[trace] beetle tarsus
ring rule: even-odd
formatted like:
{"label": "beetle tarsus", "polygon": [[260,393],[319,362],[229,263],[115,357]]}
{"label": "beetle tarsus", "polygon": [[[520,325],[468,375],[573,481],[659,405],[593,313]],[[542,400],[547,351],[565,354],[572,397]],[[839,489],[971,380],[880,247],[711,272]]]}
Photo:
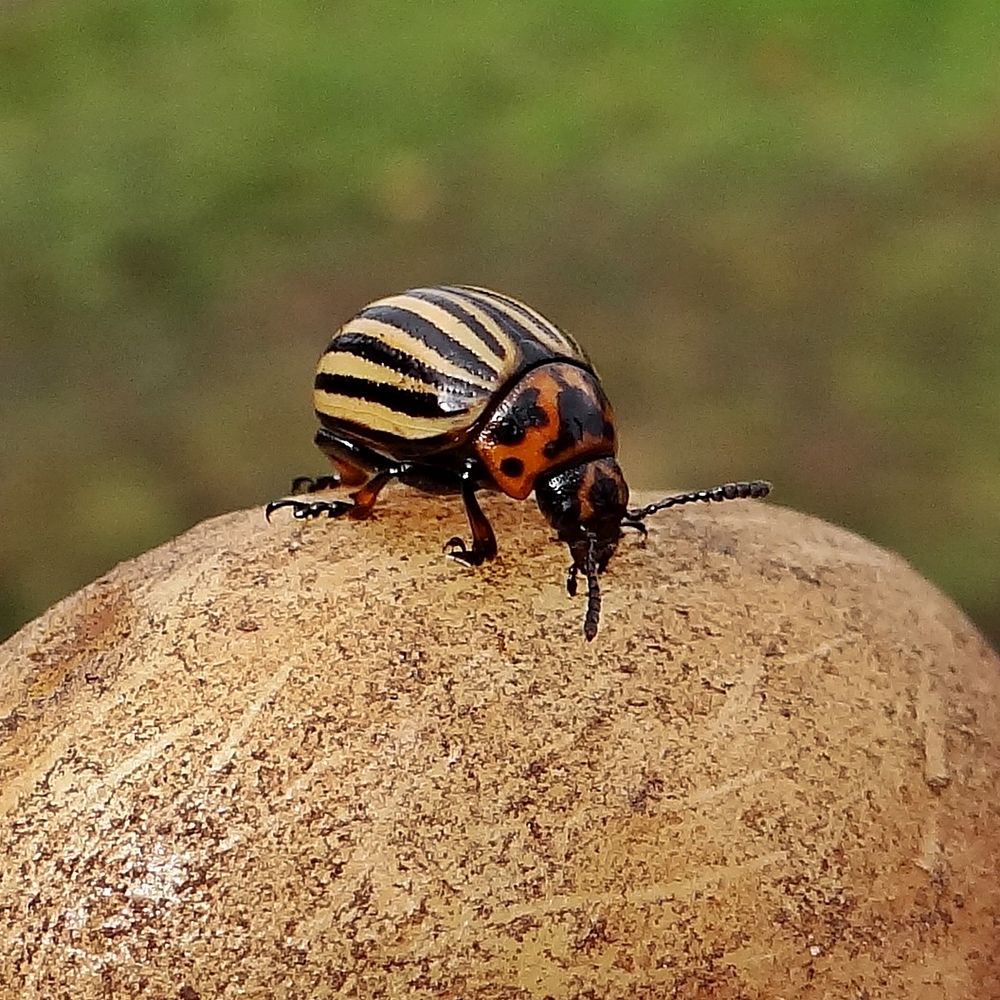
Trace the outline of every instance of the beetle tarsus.
{"label": "beetle tarsus", "polygon": [[355,506],[352,502],[338,500],[330,501],[307,501],[290,499],[286,498],[270,502],[265,509],[265,517],[269,522],[273,512],[284,507],[291,507],[293,516],[297,519],[309,519],[325,515],[332,518],[343,516],[353,510]]}

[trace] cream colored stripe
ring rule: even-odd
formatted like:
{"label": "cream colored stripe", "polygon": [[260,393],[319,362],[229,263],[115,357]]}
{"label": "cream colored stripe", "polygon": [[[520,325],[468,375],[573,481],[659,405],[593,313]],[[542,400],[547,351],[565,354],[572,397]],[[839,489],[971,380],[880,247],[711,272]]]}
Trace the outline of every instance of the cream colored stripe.
{"label": "cream colored stripe", "polygon": [[[433,303],[403,293],[383,300],[378,304],[405,309],[422,317],[465,348],[484,363],[499,372],[504,366],[503,359],[492,352],[486,344],[471,330],[445,310]],[[434,288],[435,293],[445,294],[442,289]],[[490,325],[486,321],[484,325],[490,330]]]}
{"label": "cream colored stripe", "polygon": [[350,352],[330,352],[321,357],[317,372],[351,377],[376,385],[390,386],[404,390],[436,394],[446,412],[450,401],[453,405],[455,414],[429,417],[418,417],[402,413],[382,403],[319,389],[314,392],[314,409],[333,418],[361,424],[373,431],[392,434],[409,439],[429,437],[465,428],[481,413],[490,393],[472,385],[468,390],[446,393],[416,377],[406,375]]}
{"label": "cream colored stripe", "polygon": [[[434,292],[461,307],[475,317],[483,326],[505,349],[506,360],[497,359],[500,381],[510,374],[519,358],[517,343],[501,325],[478,306],[474,299],[451,292],[444,288],[436,287]],[[459,321],[447,314],[452,323],[458,325]],[[475,338],[478,343],[483,344],[471,331],[468,336]],[[486,356],[492,358],[492,352],[488,352]],[[487,350],[484,345],[478,350]],[[451,334],[451,326],[447,331]]]}
{"label": "cream colored stripe", "polygon": [[464,429],[474,422],[485,406],[485,398],[469,401],[468,410],[449,416],[426,418],[410,416],[378,403],[316,389],[313,399],[316,411],[333,418],[361,425],[374,432],[391,434],[410,440],[432,437]]}
{"label": "cream colored stripe", "polygon": [[[447,377],[469,383],[483,389],[490,390],[495,386],[497,380],[488,376],[480,376],[450,360],[419,340],[389,323],[368,317],[355,317],[340,330],[337,334],[350,333],[367,334],[411,357]],[[484,364],[493,365],[493,355],[488,353],[483,356]],[[400,305],[393,300],[385,300],[384,304]],[[452,336],[451,330],[446,330],[447,335]]]}
{"label": "cream colored stripe", "polygon": [[413,376],[407,375],[350,352],[330,352],[322,356],[316,372],[353,377],[380,384],[388,385],[417,392],[436,392],[435,386]]}

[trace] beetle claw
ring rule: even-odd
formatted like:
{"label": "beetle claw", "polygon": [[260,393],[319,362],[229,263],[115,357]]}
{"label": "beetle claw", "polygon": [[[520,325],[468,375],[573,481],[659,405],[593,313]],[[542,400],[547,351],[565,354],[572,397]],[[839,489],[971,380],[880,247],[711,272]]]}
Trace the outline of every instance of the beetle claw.
{"label": "beetle claw", "polygon": [[470,549],[462,538],[456,536],[449,539],[445,544],[448,557],[470,566],[480,566],[485,560],[485,555],[474,546]]}
{"label": "beetle claw", "polygon": [[265,517],[268,522],[270,522],[272,513],[276,510],[285,505],[288,501],[272,501],[267,504],[265,508]]}
{"label": "beetle claw", "polygon": [[457,535],[447,540],[444,546],[447,556],[467,565],[474,565],[474,553],[469,550],[464,540]]}

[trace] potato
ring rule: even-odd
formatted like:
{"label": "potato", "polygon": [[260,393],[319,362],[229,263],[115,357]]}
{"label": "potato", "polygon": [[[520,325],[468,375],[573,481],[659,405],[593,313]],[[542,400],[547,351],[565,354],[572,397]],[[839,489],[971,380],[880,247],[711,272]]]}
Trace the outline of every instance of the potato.
{"label": "potato", "polygon": [[604,615],[596,642],[582,639],[583,602],[564,593],[566,557],[531,504],[486,498],[502,549],[497,563],[474,571],[444,558],[443,540],[465,530],[459,503],[394,489],[370,523],[265,521],[260,509],[220,517],[113,571],[28,625],[1,648],[0,991],[15,998],[197,997],[696,998],[1000,998],[1000,800],[1000,662],[960,612],[898,558],[840,529],[766,503],[737,503],[659,514],[644,548],[630,535],[604,578]]}

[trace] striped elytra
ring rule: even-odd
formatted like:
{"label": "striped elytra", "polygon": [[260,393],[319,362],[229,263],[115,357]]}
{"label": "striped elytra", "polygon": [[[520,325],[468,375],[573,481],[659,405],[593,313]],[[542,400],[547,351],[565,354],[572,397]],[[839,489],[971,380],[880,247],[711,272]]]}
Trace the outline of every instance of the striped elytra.
{"label": "striped elytra", "polygon": [[319,362],[315,378],[314,407],[323,425],[337,432],[347,426],[393,453],[401,442],[415,442],[464,435],[496,398],[496,394],[531,366],[562,357],[589,369],[589,363],[577,344],[531,308],[511,298],[484,289],[467,287],[420,288],[382,299],[365,307],[335,333]]}
{"label": "striped elytra", "polygon": [[583,631],[588,640],[596,636],[601,605],[598,577],[607,568],[626,527],[645,533],[644,519],[658,510],[690,502],[766,496],[770,485],[763,481],[741,482],[673,496],[639,510],[628,509],[628,487],[616,459],[617,443],[613,411],[591,363],[576,341],[531,307],[507,295],[476,286],[438,286],[415,289],[372,302],[336,331],[319,360],[314,379],[313,405],[320,422],[315,441],[333,465],[333,476],[295,479],[292,492],[314,494],[330,488],[356,487],[346,499],[281,499],[268,504],[266,513],[288,506],[296,518],[331,517],[368,518],[383,487],[395,478],[422,491],[461,494],[471,527],[472,545],[454,537],[445,545],[452,557],[473,566],[497,556],[495,535],[476,498],[479,490],[503,493],[520,501],[534,492],[540,510],[569,549],[572,560],[565,583],[571,596],[576,594],[578,573],[586,577],[588,598]]}

